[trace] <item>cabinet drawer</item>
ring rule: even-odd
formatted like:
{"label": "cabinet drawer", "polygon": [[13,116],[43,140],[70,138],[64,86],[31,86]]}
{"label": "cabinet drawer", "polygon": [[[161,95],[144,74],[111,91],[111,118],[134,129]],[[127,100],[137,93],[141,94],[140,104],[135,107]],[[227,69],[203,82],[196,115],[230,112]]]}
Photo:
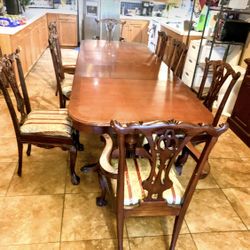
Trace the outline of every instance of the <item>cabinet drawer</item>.
{"label": "cabinet drawer", "polygon": [[185,62],[184,71],[186,70],[194,72],[196,63],[196,60],[191,57],[187,57]]}
{"label": "cabinet drawer", "polygon": [[191,87],[193,74],[189,71],[187,70],[185,72],[184,70],[182,76],[182,80],[187,86]]}

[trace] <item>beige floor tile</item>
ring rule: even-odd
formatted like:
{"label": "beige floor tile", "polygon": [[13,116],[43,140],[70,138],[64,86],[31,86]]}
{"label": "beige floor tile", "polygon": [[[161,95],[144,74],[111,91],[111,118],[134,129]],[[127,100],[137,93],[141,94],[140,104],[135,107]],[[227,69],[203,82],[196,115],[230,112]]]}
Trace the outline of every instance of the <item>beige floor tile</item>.
{"label": "beige floor tile", "polygon": [[6,104],[5,101],[0,99],[0,104],[1,116],[0,129],[1,133],[1,137],[15,137],[15,133],[11,118]]}
{"label": "beige floor tile", "polygon": [[[187,185],[193,172],[195,165],[195,164],[194,160],[190,157],[189,157],[182,170],[182,173],[178,178],[184,187]],[[200,179],[198,183],[196,188],[199,189],[203,189],[218,188],[218,186],[215,180],[211,174],[209,174],[206,178],[202,179]]]}
{"label": "beige floor tile", "polygon": [[[131,217],[126,219],[125,221],[127,228],[129,238],[130,237],[136,237],[153,236],[168,235],[172,234],[173,227],[174,223],[174,218],[173,216],[169,216],[167,217]],[[182,234],[189,233],[188,229],[184,221],[182,226],[181,233]]]}
{"label": "beige floor tile", "polygon": [[[157,237],[151,237],[135,238],[131,238],[129,239],[130,245],[130,249],[133,250],[142,250],[151,249],[164,250],[169,248],[171,240],[171,236],[167,236],[163,237],[164,236],[159,236]],[[190,235],[186,234],[187,235],[179,235],[176,245],[176,250],[195,250],[197,249]]]}
{"label": "beige floor tile", "polygon": [[231,188],[227,189],[223,189],[223,191],[229,200],[231,204],[235,210],[241,218],[246,226],[247,226],[248,230],[250,230],[250,188]]}
{"label": "beige floor tile", "polygon": [[[92,240],[87,241],[63,242],[61,244],[61,250],[80,250],[78,249],[85,250],[97,250],[95,249],[104,250],[116,250],[117,248],[117,240],[112,240],[107,239],[107,240]],[[126,250],[130,249],[129,246],[128,240],[125,239],[123,243],[124,250]]]}
{"label": "beige floor tile", "polygon": [[10,162],[17,161],[18,157],[18,155],[16,139],[15,137],[0,137],[0,162]]}
{"label": "beige floor tile", "polygon": [[[111,211],[110,207],[96,207],[96,193],[84,193],[82,194],[69,194],[65,195],[64,215],[63,219],[62,236],[62,241],[92,240],[95,239],[116,239],[116,225],[115,214]],[[126,237],[126,230],[124,230],[124,237]]]}
{"label": "beige floor tile", "polygon": [[15,245],[3,247],[0,246],[0,250],[59,250],[60,248],[60,244],[58,243],[48,243],[44,244],[40,244],[24,245],[19,245],[13,246]]}
{"label": "beige floor tile", "polygon": [[250,232],[217,232],[215,233],[214,233],[193,234],[193,238],[198,248],[198,250],[230,250],[234,249],[241,250],[249,250],[250,248]]}
{"label": "beige floor tile", "polygon": [[6,163],[0,162],[0,174],[1,172],[0,179],[0,196],[5,196],[9,187],[10,182],[13,176],[15,169],[17,165],[17,163],[16,162],[10,163]]}
{"label": "beige floor tile", "polygon": [[221,188],[238,187],[250,187],[250,163],[249,161],[245,161],[241,159],[210,159],[211,171],[212,176],[213,176],[218,184]]}
{"label": "beige floor tile", "polygon": [[191,233],[203,232],[222,231],[245,230],[247,229],[228,201],[223,192],[219,189],[210,189],[206,190],[196,190],[194,194],[185,217],[185,220],[189,229]]}
{"label": "beige floor tile", "polygon": [[25,244],[40,243],[59,242],[63,203],[63,195],[55,195],[53,196],[37,196],[15,197],[0,197],[0,235],[0,245],[4,246],[12,244]]}
{"label": "beige floor tile", "polygon": [[76,168],[77,170],[76,172],[78,176],[79,176],[81,180],[79,185],[72,185],[72,184],[69,177],[70,176],[68,172],[66,180],[66,193],[82,193],[86,192],[86,193],[90,192],[95,193],[100,193],[100,189],[97,174],[96,172],[82,173],[80,170],[80,169],[82,165],[77,164]]}
{"label": "beige floor tile", "polygon": [[12,180],[7,194],[8,196],[29,195],[33,195],[38,194],[42,195],[47,194],[64,194],[65,182],[66,170],[68,163],[64,160],[59,161],[29,162],[25,162],[23,167],[22,178],[15,174]]}

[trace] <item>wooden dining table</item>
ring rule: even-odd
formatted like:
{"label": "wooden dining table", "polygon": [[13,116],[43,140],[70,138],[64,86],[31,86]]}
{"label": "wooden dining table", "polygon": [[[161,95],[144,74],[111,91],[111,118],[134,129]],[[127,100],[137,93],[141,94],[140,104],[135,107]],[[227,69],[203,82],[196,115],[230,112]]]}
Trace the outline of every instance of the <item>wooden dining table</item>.
{"label": "wooden dining table", "polygon": [[150,51],[145,44],[113,41],[111,42],[100,40],[84,40],[81,43],[75,71],[71,96],[68,109],[73,122],[74,127],[80,131],[85,131],[98,133],[102,133],[110,127],[110,120],[116,120],[123,123],[143,121],[145,122],[157,120],[162,120],[166,121],[171,119],[194,123],[204,123],[211,124],[213,119],[212,115],[202,104],[195,95],[178,77],[174,76],[165,63],[157,59],[156,55]]}

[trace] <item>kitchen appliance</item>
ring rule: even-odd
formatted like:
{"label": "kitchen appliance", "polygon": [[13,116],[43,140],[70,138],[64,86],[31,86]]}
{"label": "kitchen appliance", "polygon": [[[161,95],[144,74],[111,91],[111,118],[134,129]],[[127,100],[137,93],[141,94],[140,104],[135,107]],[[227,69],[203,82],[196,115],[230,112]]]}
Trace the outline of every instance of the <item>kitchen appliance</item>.
{"label": "kitchen appliance", "polygon": [[142,15],[145,16],[152,16],[153,9],[154,5],[154,3],[147,1],[142,1]]}
{"label": "kitchen appliance", "polygon": [[[78,0],[78,9],[79,31],[79,40],[86,39],[92,39],[98,37],[101,39],[107,39],[107,35],[104,24],[101,25],[94,20],[96,19],[98,20],[106,18],[120,19],[120,0]],[[119,31],[119,27],[116,27],[114,34],[114,40],[118,40],[120,32]]]}
{"label": "kitchen appliance", "polygon": [[245,43],[249,32],[250,30],[250,23],[247,22],[242,20],[241,20],[221,19],[216,33],[216,39],[223,41],[236,42]]}
{"label": "kitchen appliance", "polygon": [[5,4],[6,6],[7,14],[14,15],[18,15],[22,13],[21,6],[19,0],[8,0],[8,2],[7,0]]}
{"label": "kitchen appliance", "polygon": [[151,52],[155,52],[156,47],[157,45],[158,37],[158,33],[161,29],[161,27],[160,23],[154,20],[151,20],[148,27],[148,48],[149,48]]}

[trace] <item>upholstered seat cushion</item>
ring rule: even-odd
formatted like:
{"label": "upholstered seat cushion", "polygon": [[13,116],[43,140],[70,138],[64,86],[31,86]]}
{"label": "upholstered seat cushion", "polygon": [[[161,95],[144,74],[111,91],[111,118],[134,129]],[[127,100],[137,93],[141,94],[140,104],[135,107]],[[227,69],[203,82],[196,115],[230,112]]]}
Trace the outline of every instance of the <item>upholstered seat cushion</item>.
{"label": "upholstered seat cushion", "polygon": [[[137,158],[135,159],[126,159],[125,179],[124,196],[124,205],[129,206],[138,204],[140,200],[141,200],[147,196],[147,191],[143,189],[142,185],[142,181],[146,179],[149,175],[151,167],[148,159],[142,158]],[[169,176],[173,183],[173,186],[169,189],[166,190],[163,194],[164,198],[168,204],[181,204],[183,195],[184,194],[184,190],[175,173],[175,170],[171,169]],[[117,181],[116,179],[111,179],[112,185],[115,194],[116,190]],[[118,168],[118,164],[117,160],[112,160],[112,165],[114,168]]]}
{"label": "upholstered seat cushion", "polygon": [[73,77],[73,75],[67,74],[65,74],[65,78],[62,83],[62,91],[63,95],[67,97],[68,98],[70,98],[71,93],[72,89]]}
{"label": "upholstered seat cushion", "polygon": [[20,129],[22,134],[33,134],[46,135],[59,136],[70,137],[72,132],[72,122],[68,115],[68,110],[66,109],[59,109],[55,110],[44,110],[34,111],[30,112],[27,118],[24,123],[21,127]]}

